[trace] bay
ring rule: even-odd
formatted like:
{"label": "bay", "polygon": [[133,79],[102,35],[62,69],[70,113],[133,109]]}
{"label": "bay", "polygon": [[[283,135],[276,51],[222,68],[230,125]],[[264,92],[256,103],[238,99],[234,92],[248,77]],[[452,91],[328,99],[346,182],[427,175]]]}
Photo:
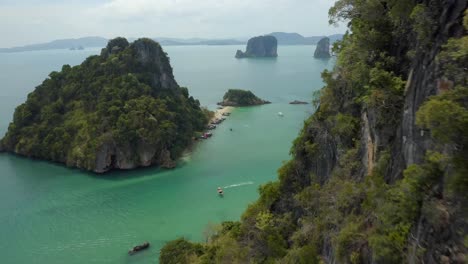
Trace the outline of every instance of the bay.
{"label": "bay", "polygon": [[[238,220],[246,207],[258,197],[258,186],[277,178],[276,171],[289,157],[289,148],[302,127],[303,121],[314,111],[311,105],[289,105],[292,100],[312,101],[312,93],[323,86],[319,73],[333,66],[333,60],[318,60],[313,58],[314,46],[279,46],[279,57],[275,59],[234,59],[235,51],[244,47],[230,46],[173,46],[164,48],[170,57],[176,80],[204,105],[213,110],[228,88],[250,89],[261,98],[271,101],[270,105],[235,109],[231,116],[215,130],[213,138],[197,144],[192,151],[181,159],[177,168],[172,170],[151,168],[97,175],[46,162],[27,159],[8,154],[0,154],[0,263],[157,263],[159,249],[168,241],[182,236],[198,242],[205,240],[203,233],[208,225],[228,220]],[[29,93],[53,70],[59,70],[63,64],[79,65],[87,56],[100,53],[98,49],[78,51],[58,50],[0,54],[0,135],[5,133],[16,106],[24,101]],[[150,249],[133,256],[126,254],[129,248],[144,241],[152,243]],[[216,190],[217,186],[226,188],[224,198],[217,197]],[[284,117],[276,115],[281,111]]]}

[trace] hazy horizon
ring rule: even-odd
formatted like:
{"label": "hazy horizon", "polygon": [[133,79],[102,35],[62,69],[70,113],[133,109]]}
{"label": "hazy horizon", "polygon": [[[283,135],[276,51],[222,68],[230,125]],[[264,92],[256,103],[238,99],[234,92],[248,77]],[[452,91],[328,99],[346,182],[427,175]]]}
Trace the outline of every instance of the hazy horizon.
{"label": "hazy horizon", "polygon": [[343,24],[337,27],[328,25],[328,10],[333,4],[335,0],[318,0],[313,2],[305,0],[279,0],[274,2],[263,0],[250,1],[246,0],[207,0],[203,1],[181,0],[71,0],[64,3],[57,0],[24,0],[20,1],[4,0],[0,4],[0,33],[3,37],[0,47],[4,48],[48,42],[54,40],[97,36],[108,38],[119,36],[130,38],[149,37],[227,39],[225,38],[243,39],[273,32],[290,32],[298,33],[304,36],[316,36],[338,34],[344,33],[346,29]]}

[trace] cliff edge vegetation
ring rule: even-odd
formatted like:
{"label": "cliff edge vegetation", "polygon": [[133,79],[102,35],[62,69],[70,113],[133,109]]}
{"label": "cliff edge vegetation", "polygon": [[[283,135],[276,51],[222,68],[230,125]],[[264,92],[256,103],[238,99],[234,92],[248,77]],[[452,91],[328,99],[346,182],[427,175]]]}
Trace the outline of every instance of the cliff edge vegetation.
{"label": "cliff edge vegetation", "polygon": [[158,165],[165,167],[175,167],[175,161],[191,142],[195,132],[203,130],[208,118],[205,111],[200,108],[199,102],[189,95],[187,88],[179,87],[174,78],[168,57],[159,44],[149,39],[143,38],[130,44],[125,38],[117,38],[110,41],[100,54],[88,57],[81,65],[75,66],[64,65],[59,72],[52,72],[46,80],[28,95],[26,102],[17,107],[7,132],[0,144],[2,150],[33,158],[48,160],[99,173],[114,169],[130,169],[142,166]]}
{"label": "cliff edge vegetation", "polygon": [[291,149],[292,158],[278,170],[278,180],[259,187],[260,198],[248,207],[238,222],[224,222],[208,238],[208,243],[192,243],[182,239],[167,244],[161,251],[161,264],[176,263],[466,263],[468,256],[468,102],[468,81],[466,69],[468,62],[468,17],[466,0],[416,1],[400,0],[386,1],[376,0],[362,1],[338,0],[329,12],[332,23],[342,19],[348,22],[349,30],[342,41],[334,44],[334,51],[338,54],[335,68],[322,74],[325,86],[317,95],[316,104],[317,110],[307,121]]}
{"label": "cliff edge vegetation", "polygon": [[268,104],[271,102],[263,100],[259,98],[250,91],[238,89],[229,89],[225,94],[223,97],[223,101],[218,103],[218,105],[227,106],[250,106],[257,105]]}

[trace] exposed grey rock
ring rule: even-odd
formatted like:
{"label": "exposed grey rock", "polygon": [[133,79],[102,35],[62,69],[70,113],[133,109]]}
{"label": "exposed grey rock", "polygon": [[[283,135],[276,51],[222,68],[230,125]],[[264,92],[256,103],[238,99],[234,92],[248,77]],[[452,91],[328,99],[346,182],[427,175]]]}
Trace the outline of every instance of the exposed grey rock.
{"label": "exposed grey rock", "polygon": [[[36,151],[17,142],[21,135],[20,131],[9,131],[12,136],[8,134],[0,141],[0,150],[20,155],[63,163],[70,167],[74,167],[100,173],[116,169],[126,170],[154,165],[166,168],[173,168],[176,164],[175,160],[180,156],[180,151],[174,149],[174,142],[160,140],[153,137],[137,135],[133,137],[119,137],[119,133],[111,125],[107,125],[95,132],[90,137],[97,138],[92,145],[86,140],[79,144],[62,146],[63,151],[53,156],[47,155],[46,151]],[[157,92],[163,95],[159,95],[151,92],[133,91],[136,95],[127,99],[136,98],[145,96],[148,100],[162,96],[169,98],[173,95],[174,101],[182,105],[180,113],[186,117],[190,110],[201,112],[198,102],[190,97],[186,88],[180,88],[174,78],[173,71],[166,53],[162,49],[160,45],[152,40],[145,38],[139,39],[131,44],[124,38],[117,38],[110,41],[106,48],[102,49],[101,54],[102,58],[92,57],[103,65],[114,63],[120,67],[112,74],[107,74],[112,71],[103,71],[96,75],[110,82],[121,76],[137,76],[135,81],[148,86],[152,92]],[[141,118],[148,118],[147,122],[139,122],[138,126],[142,129],[148,129],[148,133],[154,133],[155,127],[150,125],[158,121],[153,115],[158,108],[153,108],[147,111],[151,113]],[[200,115],[203,122],[195,123],[189,126],[192,135],[205,127],[199,124],[207,121]],[[176,140],[184,143],[182,147],[188,147],[191,142],[191,135],[181,136]],[[104,97],[99,92],[96,96],[102,100],[109,100],[109,96]],[[89,65],[85,62],[77,67],[88,69]],[[178,100],[183,97],[188,101],[192,99],[193,103],[184,105],[185,100]],[[40,95],[49,100],[49,93],[44,93]],[[89,123],[89,127],[95,127],[97,123]],[[71,142],[77,134],[70,135]],[[125,110],[121,110],[119,114],[125,114]],[[181,120],[188,123],[193,120]],[[139,128],[131,128],[132,132]],[[42,150],[49,146],[41,146]],[[63,71],[68,70],[65,65]],[[61,123],[55,125],[60,128]],[[68,111],[73,112],[75,108]],[[94,73],[96,68],[92,68]],[[77,95],[77,100],[81,98]],[[127,106],[122,104],[122,108]],[[174,125],[178,125],[178,120]]]}
{"label": "exposed grey rock", "polygon": [[308,104],[308,102],[296,100],[293,101],[288,104]]}
{"label": "exposed grey rock", "polygon": [[278,46],[277,39],[273,36],[260,36],[249,39],[245,53],[239,50],[236,53],[236,58],[259,57],[277,57],[277,44]]}
{"label": "exposed grey rock", "polygon": [[[348,107],[346,111],[356,116],[360,115],[360,140],[356,158],[362,165],[352,176],[356,182],[362,181],[377,167],[379,159],[384,154],[388,154],[388,165],[382,173],[386,183],[392,184],[401,179],[406,168],[413,164],[421,164],[429,151],[436,150],[448,155],[453,151],[449,145],[437,149],[429,131],[424,131],[416,123],[416,112],[432,96],[454,88],[453,80],[444,80],[441,71],[441,66],[437,56],[449,38],[459,38],[465,34],[461,22],[468,0],[435,2],[423,0],[424,3],[432,3],[436,8],[437,19],[430,45],[422,51],[418,42],[397,42],[398,49],[394,50],[396,58],[406,56],[404,53],[398,54],[399,50],[412,49],[418,50],[407,69],[401,69],[407,80],[401,112],[394,112],[398,119],[393,126],[383,126],[379,124],[378,114],[373,107],[353,108],[348,94],[342,94],[334,103],[344,108]],[[463,243],[468,229],[466,222],[466,211],[463,204],[466,200],[451,193],[445,188],[448,183],[444,180],[435,185],[431,190],[424,194],[418,219],[414,219],[407,242],[408,249],[404,263],[465,263],[468,255]],[[272,206],[272,210],[278,215],[293,211],[296,206],[294,198],[294,186],[309,186],[313,180],[321,184],[328,182],[332,177],[333,171],[343,159],[343,153],[340,147],[342,138],[332,134],[333,127],[327,122],[312,122],[304,127],[303,135],[295,145],[294,173],[289,174],[287,181],[282,185],[283,197]],[[320,251],[325,263],[341,263],[337,258],[337,250],[330,241],[331,237],[325,237]],[[377,261],[370,250],[361,251],[363,263],[382,263]],[[313,142],[318,148],[312,158],[302,146],[308,142]],[[451,168],[446,168],[446,173],[450,173]],[[334,79],[339,80],[338,74]]]}
{"label": "exposed grey rock", "polygon": [[327,37],[323,38],[317,43],[316,51],[315,49],[314,56],[316,58],[329,58],[331,57],[330,52],[330,39]]}
{"label": "exposed grey rock", "polygon": [[138,39],[132,44],[132,48],[135,50],[138,60],[141,64],[142,67],[147,68],[156,69],[151,72],[152,80],[152,84],[156,87],[160,87],[163,89],[169,89],[178,87],[178,85],[174,78],[173,74],[173,70],[167,58],[167,54],[163,51],[160,45],[154,45],[147,39]]}

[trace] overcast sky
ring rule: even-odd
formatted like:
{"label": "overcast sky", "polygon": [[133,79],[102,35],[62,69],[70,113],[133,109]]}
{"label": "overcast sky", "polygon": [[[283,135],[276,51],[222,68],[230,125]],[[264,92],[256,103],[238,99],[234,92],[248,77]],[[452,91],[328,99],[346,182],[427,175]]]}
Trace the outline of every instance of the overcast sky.
{"label": "overcast sky", "polygon": [[0,47],[7,47],[23,45],[65,38],[74,38],[86,36],[101,36],[109,38],[117,36],[133,37],[222,38],[244,38],[276,31],[291,32],[297,32],[305,36],[322,35],[328,35],[336,33],[344,33],[345,26],[336,27],[328,25],[328,10],[333,4],[335,0],[67,0],[0,0]]}

